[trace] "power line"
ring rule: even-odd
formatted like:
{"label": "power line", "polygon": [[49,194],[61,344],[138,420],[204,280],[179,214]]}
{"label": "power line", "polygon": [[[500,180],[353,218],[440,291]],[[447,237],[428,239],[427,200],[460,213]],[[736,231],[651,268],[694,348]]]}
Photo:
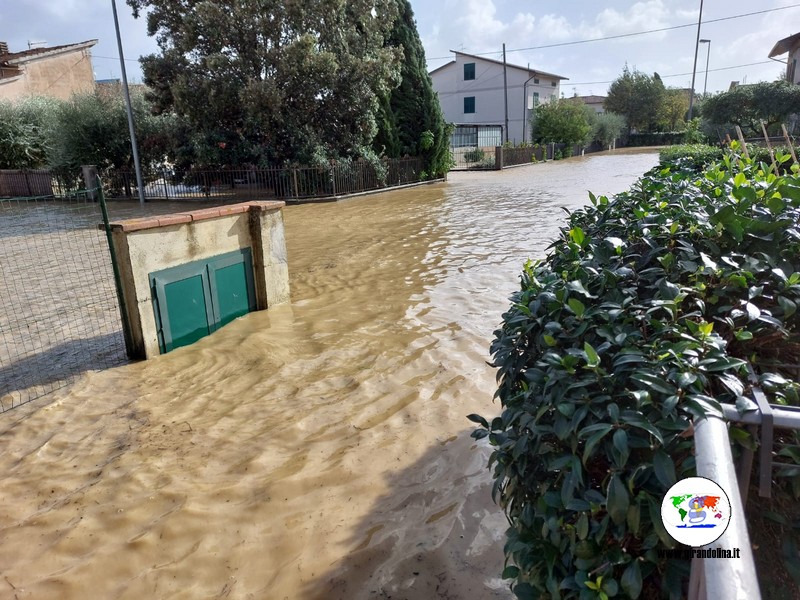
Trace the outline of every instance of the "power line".
{"label": "power line", "polygon": [[[92,58],[108,59],[112,60],[119,61],[119,57],[114,57],[102,56],[94,54],[92,54]],[[139,63],[139,59],[132,59],[124,58],[125,62],[128,62]]]}
{"label": "power line", "polygon": [[[731,66],[709,69],[708,72],[712,72],[728,70],[771,63],[774,61],[766,60],[768,61],[763,61],[743,64]],[[571,82],[568,84],[572,86],[583,85],[604,84],[613,83],[614,79],[609,81],[579,82]],[[693,74],[690,72],[666,75],[659,75],[662,79],[667,78],[687,76]]]}
{"label": "power line", "polygon": [[[465,91],[476,92],[497,91],[504,90],[503,86],[492,86],[466,90],[461,90],[453,92],[444,92],[439,94],[440,97],[458,95],[462,95]],[[709,69],[709,72],[722,71],[740,68],[765,64],[770,64],[774,61],[763,61],[743,64]],[[594,85],[613,83],[614,79],[607,81],[577,82],[564,83],[562,87],[568,87]],[[691,72],[666,75],[660,75],[661,79],[686,76],[691,75]],[[508,89],[522,89],[522,85],[508,86]]]}
{"label": "power line", "polygon": [[[565,42],[507,50],[507,53],[551,48],[582,44],[630,37],[686,28],[695,27],[697,23],[691,23],[649,30],[588,39]],[[764,14],[788,9],[800,7],[800,3],[791,5],[747,13],[703,21],[703,24],[708,24]],[[485,56],[496,54],[496,52],[490,52],[471,54],[474,56]],[[445,56],[441,57],[431,57],[426,60],[442,60],[451,58],[451,56]]]}

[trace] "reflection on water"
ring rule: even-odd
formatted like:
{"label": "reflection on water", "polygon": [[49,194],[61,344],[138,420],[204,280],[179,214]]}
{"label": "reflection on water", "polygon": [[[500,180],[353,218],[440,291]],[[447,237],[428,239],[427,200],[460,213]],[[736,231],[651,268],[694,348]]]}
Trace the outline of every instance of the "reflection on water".
{"label": "reflection on water", "polygon": [[246,316],[196,344],[148,362],[91,374],[50,403],[38,402],[13,411],[0,421],[0,597],[37,598],[454,598],[508,598],[507,588],[500,578],[505,520],[488,499],[487,449],[471,443],[466,413],[493,411],[494,371],[486,365],[488,346],[524,259],[541,256],[566,216],[560,207],[576,208],[585,202],[587,188],[601,194],[621,191],[657,160],[653,153],[591,157],[494,173],[451,174],[451,182],[330,204],[286,207],[285,215],[293,304]]}

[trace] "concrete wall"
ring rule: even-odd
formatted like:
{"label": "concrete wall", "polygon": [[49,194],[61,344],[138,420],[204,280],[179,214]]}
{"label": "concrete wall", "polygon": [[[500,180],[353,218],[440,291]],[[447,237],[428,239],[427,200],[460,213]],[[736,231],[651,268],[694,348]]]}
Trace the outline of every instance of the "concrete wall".
{"label": "concrete wall", "polygon": [[253,202],[149,218],[111,223],[113,241],[119,265],[131,337],[128,350],[130,358],[151,358],[160,354],[157,329],[149,280],[150,273],[249,247],[252,253],[257,304],[258,311],[290,300],[287,258],[282,213],[283,202],[274,202]]}
{"label": "concrete wall", "polygon": [[94,76],[90,50],[86,48],[61,53],[53,56],[32,57],[19,65],[22,71],[21,76],[13,78],[9,81],[0,80],[0,99],[13,100],[32,95],[44,95],[68,100],[72,94],[88,92],[94,90]]}
{"label": "concrete wall", "polygon": [[[505,124],[503,65],[476,57],[456,53],[456,60],[431,74],[434,88],[438,94],[446,121],[458,124]],[[538,102],[542,103],[560,97],[560,79],[537,74],[538,84],[532,78],[525,88],[525,83],[535,71],[507,65],[508,115],[509,119],[508,140],[519,143],[523,141],[523,123],[530,115],[538,95]],[[464,63],[475,63],[475,80],[464,80]],[[464,113],[464,97],[475,96],[475,113]],[[529,126],[525,125],[525,137],[530,138]]]}

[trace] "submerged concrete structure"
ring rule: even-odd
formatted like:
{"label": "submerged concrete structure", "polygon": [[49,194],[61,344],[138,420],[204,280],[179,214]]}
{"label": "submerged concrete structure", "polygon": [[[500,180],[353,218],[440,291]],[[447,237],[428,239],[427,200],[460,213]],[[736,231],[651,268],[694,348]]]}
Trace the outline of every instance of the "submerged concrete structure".
{"label": "submerged concrete structure", "polygon": [[128,353],[131,358],[147,359],[194,342],[243,314],[288,302],[290,298],[288,268],[282,212],[283,201],[260,201],[110,223],[113,244],[119,266],[125,319],[128,325]]}

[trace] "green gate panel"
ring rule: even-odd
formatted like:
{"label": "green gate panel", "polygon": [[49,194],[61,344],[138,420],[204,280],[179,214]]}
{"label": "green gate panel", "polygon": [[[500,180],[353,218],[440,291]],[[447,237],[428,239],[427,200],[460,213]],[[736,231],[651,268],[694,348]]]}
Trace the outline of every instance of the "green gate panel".
{"label": "green gate panel", "polygon": [[191,344],[233,320],[256,309],[256,305],[251,252],[249,248],[200,261],[196,261],[150,274],[150,279],[156,324],[161,352],[165,353],[179,347]]}
{"label": "green gate panel", "polygon": [[191,344],[210,333],[207,313],[208,309],[206,302],[203,277],[196,276],[184,280],[171,283],[164,286],[167,312],[171,336],[171,343],[168,350]]}
{"label": "green gate panel", "polygon": [[229,255],[211,260],[208,265],[211,294],[217,326],[221,327],[241,316],[255,310],[256,306],[254,288],[252,262],[249,251],[240,255]]}

